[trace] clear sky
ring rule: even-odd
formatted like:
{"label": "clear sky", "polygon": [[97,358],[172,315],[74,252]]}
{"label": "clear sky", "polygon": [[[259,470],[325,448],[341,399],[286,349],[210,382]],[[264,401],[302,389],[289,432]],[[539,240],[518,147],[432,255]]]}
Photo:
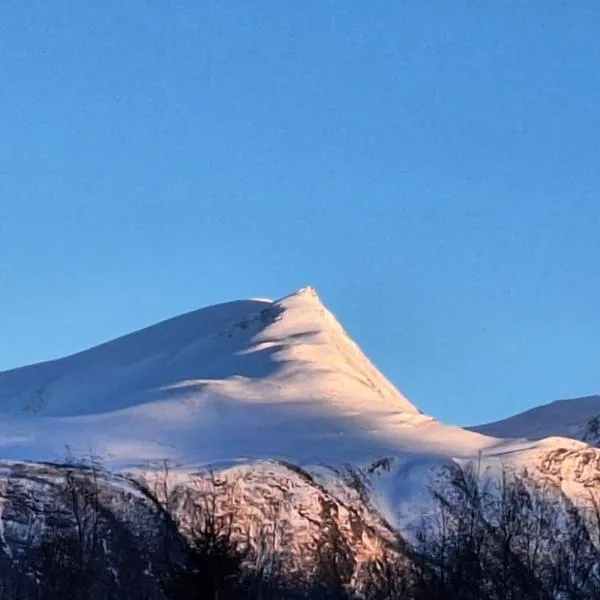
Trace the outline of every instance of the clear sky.
{"label": "clear sky", "polygon": [[282,296],[310,283],[380,369],[421,409],[449,422],[472,423],[495,419],[552,399],[600,392],[598,349],[600,337],[600,3],[594,0],[384,1],[103,0],[99,2],[3,0],[0,6],[0,370],[61,356],[185,311],[234,298]]}

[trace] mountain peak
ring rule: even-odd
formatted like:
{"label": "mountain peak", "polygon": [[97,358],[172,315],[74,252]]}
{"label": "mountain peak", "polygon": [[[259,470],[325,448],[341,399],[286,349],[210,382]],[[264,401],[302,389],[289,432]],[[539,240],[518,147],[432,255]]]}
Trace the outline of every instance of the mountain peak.
{"label": "mountain peak", "polygon": [[[209,307],[183,315],[66,358],[0,373],[0,409],[6,428],[5,457],[53,459],[68,443],[73,449],[92,443],[97,450],[124,459],[146,460],[176,453],[181,458],[225,458],[233,447],[236,454],[247,456],[298,456],[319,447],[321,456],[360,451],[377,445],[376,439],[398,420],[421,417],[418,410],[375,368],[323,303],[313,287],[305,287],[279,301],[237,301]],[[354,447],[357,437],[366,439]],[[231,448],[221,444],[227,438]]]}
{"label": "mountain peak", "polygon": [[308,285],[310,286],[305,286],[298,289],[293,295],[307,297],[312,297],[318,299],[319,297],[317,291],[315,287]]}
{"label": "mountain peak", "polygon": [[315,287],[311,286],[305,286],[300,288],[291,294],[287,295],[276,301],[276,303],[284,303],[287,301],[291,301],[295,299],[312,302],[316,302],[322,305],[322,302]]}

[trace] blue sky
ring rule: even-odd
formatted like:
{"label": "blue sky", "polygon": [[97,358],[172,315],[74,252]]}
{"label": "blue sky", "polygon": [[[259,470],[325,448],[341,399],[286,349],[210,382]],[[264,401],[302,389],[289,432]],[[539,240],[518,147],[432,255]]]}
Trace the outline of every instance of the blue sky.
{"label": "blue sky", "polygon": [[546,0],[471,2],[384,1],[118,1],[88,2],[4,0],[0,8],[0,370],[60,356],[186,311],[221,301],[256,296],[279,297],[310,283],[374,361],[420,409],[451,422],[472,423],[495,419],[552,399],[599,392],[600,193],[600,3]]}

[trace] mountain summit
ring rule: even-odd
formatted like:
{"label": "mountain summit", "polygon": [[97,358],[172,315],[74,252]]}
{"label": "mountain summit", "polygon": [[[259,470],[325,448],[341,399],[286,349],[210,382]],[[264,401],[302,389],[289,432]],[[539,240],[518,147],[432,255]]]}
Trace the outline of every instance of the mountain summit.
{"label": "mountain summit", "polygon": [[370,362],[320,300],[314,288],[307,287],[278,301],[254,300],[230,302],[188,313],[66,358],[0,373],[0,390],[4,456],[12,458],[47,459],[63,452],[67,443],[76,452],[94,452],[128,462],[164,458],[206,461],[270,455],[287,456],[343,455],[374,451],[398,424],[429,422]]}

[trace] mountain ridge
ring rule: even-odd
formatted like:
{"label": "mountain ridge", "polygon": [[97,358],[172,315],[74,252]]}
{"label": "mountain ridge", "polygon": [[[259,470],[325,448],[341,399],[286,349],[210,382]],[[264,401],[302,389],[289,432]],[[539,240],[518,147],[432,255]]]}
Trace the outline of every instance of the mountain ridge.
{"label": "mountain ridge", "polygon": [[576,398],[556,400],[543,405],[537,406],[500,420],[468,428],[473,431],[488,435],[504,437],[519,437],[538,440],[553,436],[567,437],[597,445],[600,441],[600,394]]}
{"label": "mountain ridge", "polygon": [[[113,446],[102,448],[94,429],[110,431],[113,425],[120,443],[127,439],[125,420],[143,427],[152,424],[144,440],[136,439],[136,443],[154,445],[156,452],[138,452],[140,460],[157,459],[170,443],[161,439],[160,419],[164,430],[178,421],[181,426],[190,416],[199,421],[199,432],[203,431],[211,419],[219,421],[238,409],[249,427],[257,422],[248,409],[260,412],[268,405],[279,423],[289,411],[294,418],[302,408],[304,421],[316,430],[328,419],[346,421],[340,431],[346,431],[372,412],[385,419],[396,414],[420,420],[420,413],[371,363],[320,300],[315,290],[309,287],[274,302],[259,300],[225,303],[191,312],[66,357],[0,373],[0,413],[4,418],[0,426],[19,433],[29,451],[45,434],[44,428],[52,419],[62,429],[66,443],[81,450],[80,443],[70,435],[77,423],[88,430],[90,443],[95,444],[101,454],[118,457],[119,449]],[[0,451],[9,447],[8,458],[24,459],[5,436]],[[56,442],[53,453],[41,452],[40,459],[56,458]],[[332,422],[323,434],[336,435],[336,425]],[[26,425],[29,416],[41,433]],[[31,451],[25,458],[36,458]]]}

